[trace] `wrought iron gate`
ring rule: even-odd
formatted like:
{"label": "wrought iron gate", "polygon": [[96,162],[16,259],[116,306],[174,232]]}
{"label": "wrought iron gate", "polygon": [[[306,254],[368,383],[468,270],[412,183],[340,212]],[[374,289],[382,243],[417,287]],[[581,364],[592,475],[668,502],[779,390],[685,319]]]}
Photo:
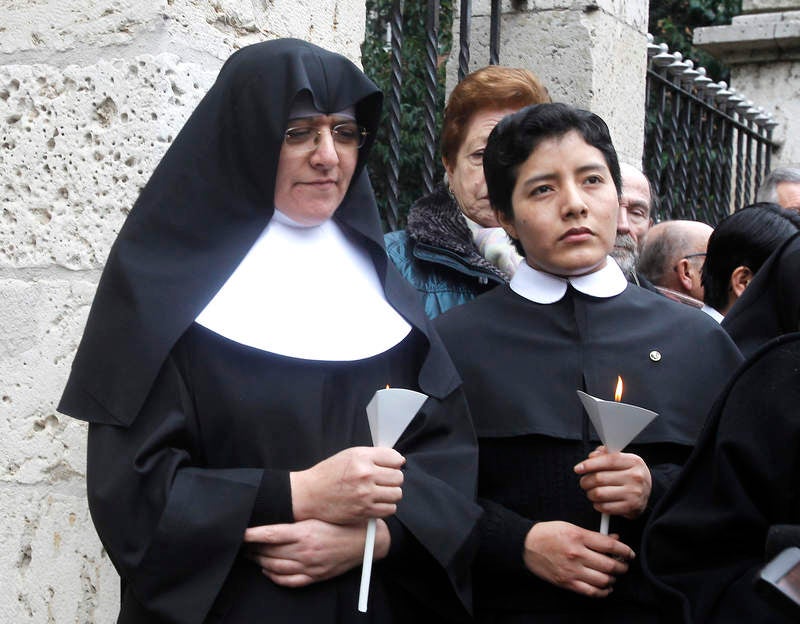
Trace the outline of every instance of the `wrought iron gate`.
{"label": "wrought iron gate", "polygon": [[[649,35],[644,157],[644,168],[653,186],[657,200],[656,217],[660,220],[684,218],[704,221],[713,225],[734,209],[751,202],[762,179],[769,172],[771,154],[776,146],[772,139],[773,130],[777,124],[769,115],[722,82],[717,84],[706,76],[703,68],[695,69],[691,61],[684,61],[679,53],[670,53],[665,44],[655,45]],[[401,206],[399,198],[399,165],[401,157],[401,114],[404,58],[403,0],[393,0],[388,21],[391,82],[386,94],[388,134],[388,154],[386,170],[385,197],[379,197],[385,225],[390,231],[403,226],[407,206]],[[441,1],[427,0],[424,65],[425,80],[423,146],[423,164],[416,179],[422,181],[419,195],[430,193],[435,184],[438,145],[437,106],[443,87],[437,76]],[[472,0],[452,0],[460,3],[458,81],[465,76],[469,69]],[[500,59],[500,0],[491,0],[489,64],[498,64]]]}
{"label": "wrought iron gate", "polygon": [[695,69],[691,60],[684,61],[680,53],[669,53],[666,44],[655,45],[649,36],[644,166],[658,199],[657,216],[659,220],[672,219],[700,220],[714,226],[730,212],[752,202],[763,177],[769,172],[772,152],[776,146],[772,139],[772,133],[777,124],[774,119],[723,82],[715,83],[705,75],[705,68]]}

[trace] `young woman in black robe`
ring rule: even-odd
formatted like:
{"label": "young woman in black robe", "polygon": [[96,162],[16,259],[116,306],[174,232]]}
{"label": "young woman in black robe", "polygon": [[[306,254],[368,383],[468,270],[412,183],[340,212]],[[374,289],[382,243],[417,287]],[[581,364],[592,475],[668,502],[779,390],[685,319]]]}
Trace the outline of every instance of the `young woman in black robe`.
{"label": "young woman in black robe", "polygon": [[[479,508],[473,502],[477,454],[459,378],[412,291],[386,260],[376,206],[364,167],[378,124],[382,94],[348,59],[298,40],[279,40],[246,47],[233,55],[171,146],[138,199],[111,250],[59,409],[89,423],[87,478],[89,506],[97,531],[122,579],[120,623],[401,622],[430,613],[443,620],[463,615],[470,593],[468,567]],[[372,448],[365,408],[375,391],[387,385],[418,390],[430,396],[393,449]],[[366,522],[379,517],[368,613],[356,612]]]}
{"label": "young woman in black robe", "polygon": [[[702,313],[629,284],[608,254],[614,245],[621,183],[618,161],[605,123],[598,116],[561,104],[544,104],[523,109],[503,119],[491,134],[483,158],[490,198],[500,221],[525,257],[512,282],[441,316],[435,323],[461,375],[479,439],[479,500],[486,511],[480,523],[481,540],[475,567],[475,605],[477,621],[492,623],[652,622],[657,618],[658,604],[634,557],[648,512],[672,481],[690,451],[712,401],[742,357],[720,326]],[[622,400],[660,414],[623,453],[608,454],[601,446],[575,391],[579,389],[602,399],[612,399],[618,375],[625,385]],[[600,512],[610,514],[611,536],[600,534]]]}

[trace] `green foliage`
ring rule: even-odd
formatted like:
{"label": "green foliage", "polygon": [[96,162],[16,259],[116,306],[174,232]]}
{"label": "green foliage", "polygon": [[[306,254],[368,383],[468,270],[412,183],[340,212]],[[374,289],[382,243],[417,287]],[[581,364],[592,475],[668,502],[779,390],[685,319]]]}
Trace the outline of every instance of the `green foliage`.
{"label": "green foliage", "polygon": [[671,52],[680,51],[685,58],[691,58],[697,65],[705,66],[709,77],[716,81],[729,79],[729,70],[725,65],[692,45],[693,28],[730,24],[732,18],[741,12],[741,0],[651,0],[648,29],[654,36],[656,43],[665,42],[669,47]]}
{"label": "green foliage", "polygon": [[[398,228],[404,227],[406,213],[411,204],[424,193],[422,178],[425,144],[424,126],[425,76],[425,30],[427,15],[427,2],[406,0],[404,7],[400,123],[399,206],[400,212]],[[367,32],[362,48],[362,61],[365,73],[383,90],[386,97],[382,122],[368,164],[370,175],[382,214],[388,213],[389,135],[390,137],[388,98],[391,88],[391,52],[387,37],[387,26],[391,20],[392,0],[367,0]],[[452,0],[442,0],[440,9],[438,86],[436,106],[436,134],[440,131],[444,106],[445,74],[444,60],[449,54],[451,44]],[[443,172],[438,152],[434,159],[436,163],[435,180],[441,179]]]}

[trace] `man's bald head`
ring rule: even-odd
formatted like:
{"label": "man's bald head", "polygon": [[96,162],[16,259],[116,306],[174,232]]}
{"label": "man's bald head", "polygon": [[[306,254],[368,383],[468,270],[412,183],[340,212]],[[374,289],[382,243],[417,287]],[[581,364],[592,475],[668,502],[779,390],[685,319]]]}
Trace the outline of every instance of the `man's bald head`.
{"label": "man's bald head", "polygon": [[650,229],[639,262],[639,271],[656,285],[688,295],[702,301],[703,291],[701,280],[701,273],[708,241],[713,230],[709,225],[696,221],[676,220],[659,223]]}

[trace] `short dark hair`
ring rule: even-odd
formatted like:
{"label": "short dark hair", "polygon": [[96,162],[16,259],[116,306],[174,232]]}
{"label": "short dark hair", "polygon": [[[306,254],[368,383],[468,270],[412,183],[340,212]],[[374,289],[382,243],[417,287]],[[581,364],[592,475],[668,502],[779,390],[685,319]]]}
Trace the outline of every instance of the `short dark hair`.
{"label": "short dark hair", "polygon": [[800,228],[800,216],[795,211],[784,209],[775,203],[761,202],[746,206],[722,220],[710,236],[708,244],[705,263],[702,270],[702,282],[704,289],[704,302],[720,311],[728,305],[728,291],[731,275],[738,266],[746,266],[755,274],[764,262],[781,243],[796,233]]}
{"label": "short dark hair", "polygon": [[[544,140],[561,137],[572,131],[578,132],[586,143],[599,150],[603,155],[619,196],[622,186],[619,162],[606,123],[596,114],[561,103],[542,103],[528,106],[503,118],[491,132],[484,153],[483,167],[490,200],[493,208],[509,219],[513,218],[512,194],[515,187],[520,166]],[[514,241],[517,251],[524,254],[518,241]]]}

